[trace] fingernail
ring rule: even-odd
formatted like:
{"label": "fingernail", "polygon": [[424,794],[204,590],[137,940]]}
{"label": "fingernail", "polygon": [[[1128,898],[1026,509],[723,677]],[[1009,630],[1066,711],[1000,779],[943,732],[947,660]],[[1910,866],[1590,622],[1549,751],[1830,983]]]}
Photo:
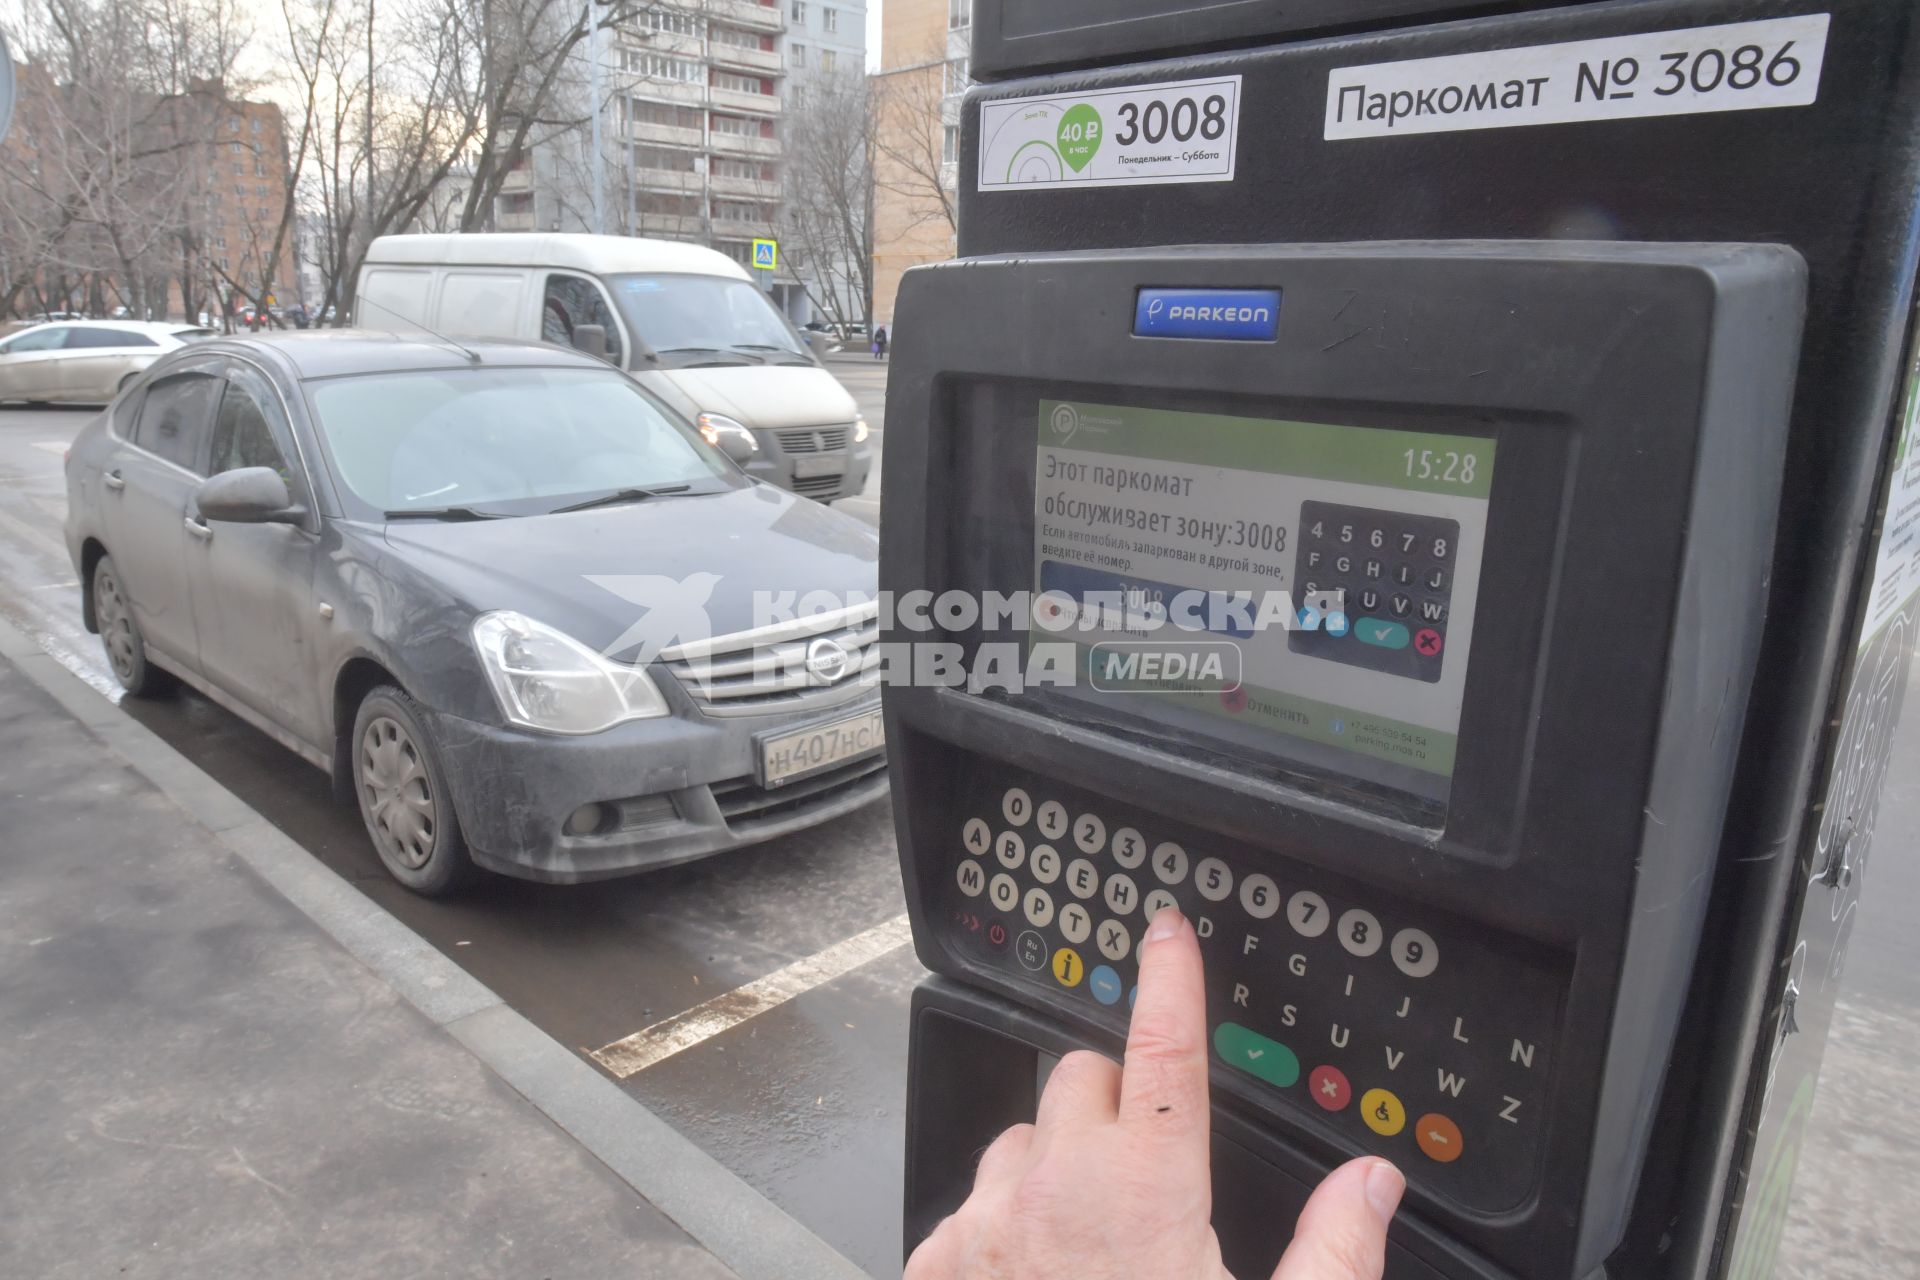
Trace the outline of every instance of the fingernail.
{"label": "fingernail", "polygon": [[1185,922],[1177,906],[1168,906],[1163,908],[1155,915],[1148,934],[1148,941],[1161,941],[1177,936]]}
{"label": "fingernail", "polygon": [[1383,1223],[1390,1222],[1402,1197],[1405,1186],[1404,1177],[1396,1167],[1387,1161],[1375,1161],[1366,1176],[1365,1192],[1368,1203]]}

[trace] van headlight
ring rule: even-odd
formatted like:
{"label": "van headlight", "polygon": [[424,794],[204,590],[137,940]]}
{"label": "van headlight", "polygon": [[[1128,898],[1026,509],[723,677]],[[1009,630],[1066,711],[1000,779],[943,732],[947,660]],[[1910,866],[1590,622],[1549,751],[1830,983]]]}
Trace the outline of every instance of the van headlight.
{"label": "van headlight", "polygon": [[509,723],[544,732],[575,735],[596,733],[627,721],[668,715],[670,710],[658,688],[645,671],[614,663],[561,632],[513,610],[484,613],[473,622],[471,632],[481,663],[500,709]]}
{"label": "van headlight", "polygon": [[855,420],[852,439],[854,443],[860,443],[866,441],[871,433],[870,427],[864,416],[858,416]]}
{"label": "van headlight", "polygon": [[720,447],[722,436],[735,435],[745,440],[752,451],[757,452],[760,447],[752,432],[736,420],[724,415],[703,412],[697,415],[696,424],[701,434],[711,446]]}

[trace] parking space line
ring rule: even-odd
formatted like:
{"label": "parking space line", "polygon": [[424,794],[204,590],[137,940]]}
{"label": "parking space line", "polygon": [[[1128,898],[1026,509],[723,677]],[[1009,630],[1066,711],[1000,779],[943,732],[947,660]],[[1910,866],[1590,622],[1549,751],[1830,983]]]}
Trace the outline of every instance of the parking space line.
{"label": "parking space line", "polygon": [[911,942],[909,918],[904,914],[590,1053],[590,1057],[616,1078],[622,1080],[841,976]]}
{"label": "parking space line", "polygon": [[64,458],[66,452],[69,447],[68,443],[60,441],[32,441],[34,447]]}

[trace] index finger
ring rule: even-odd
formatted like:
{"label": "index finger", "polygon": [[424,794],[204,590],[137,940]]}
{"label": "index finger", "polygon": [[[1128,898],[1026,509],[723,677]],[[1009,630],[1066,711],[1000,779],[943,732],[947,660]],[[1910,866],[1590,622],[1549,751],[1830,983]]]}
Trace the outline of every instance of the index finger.
{"label": "index finger", "polygon": [[1138,985],[1124,1060],[1119,1116],[1120,1124],[1175,1147],[1175,1158],[1192,1157],[1203,1170],[1206,1166],[1209,1132],[1207,1036],[1203,967],[1195,931],[1175,907],[1166,907],[1154,917],[1142,946]]}

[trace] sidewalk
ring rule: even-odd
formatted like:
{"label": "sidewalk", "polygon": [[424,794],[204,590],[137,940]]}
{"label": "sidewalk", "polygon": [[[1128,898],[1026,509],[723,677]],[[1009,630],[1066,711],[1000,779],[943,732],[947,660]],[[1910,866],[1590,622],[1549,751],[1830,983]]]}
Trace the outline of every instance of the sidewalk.
{"label": "sidewalk", "polygon": [[[839,1272],[825,1246],[311,859],[144,730],[0,624],[0,1152],[0,1275],[46,1277],[712,1277]],[[272,863],[276,840],[308,865]]]}

